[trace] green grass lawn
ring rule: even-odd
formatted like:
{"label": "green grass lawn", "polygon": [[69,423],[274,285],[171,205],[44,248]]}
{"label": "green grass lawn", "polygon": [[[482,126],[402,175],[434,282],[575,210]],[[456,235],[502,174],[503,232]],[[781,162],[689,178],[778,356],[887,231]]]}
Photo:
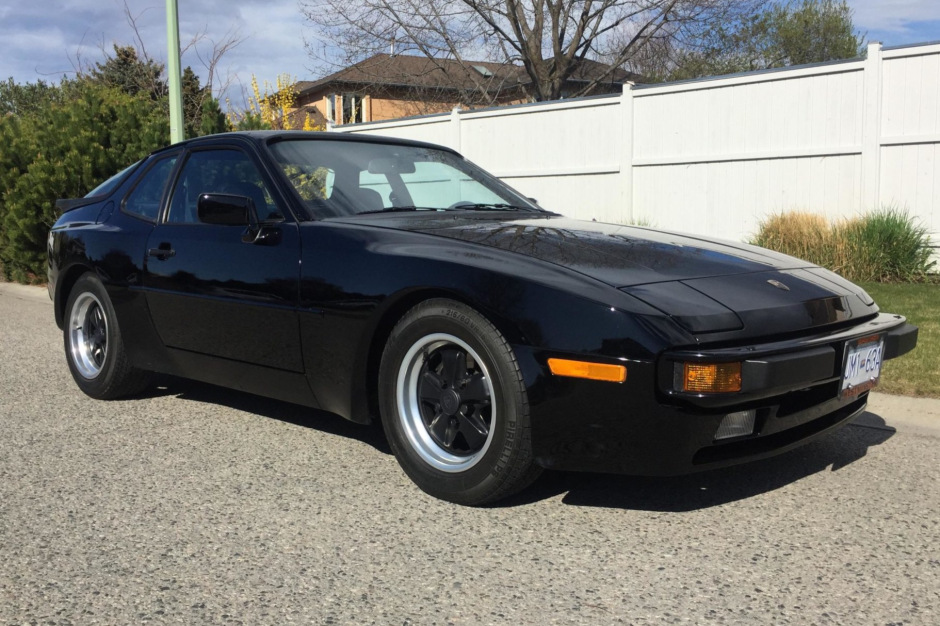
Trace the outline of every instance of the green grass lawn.
{"label": "green grass lawn", "polygon": [[940,283],[916,284],[859,283],[874,298],[882,311],[904,315],[909,322],[919,327],[918,345],[915,350],[902,357],[885,363],[881,381],[876,391],[895,394],[940,398]]}

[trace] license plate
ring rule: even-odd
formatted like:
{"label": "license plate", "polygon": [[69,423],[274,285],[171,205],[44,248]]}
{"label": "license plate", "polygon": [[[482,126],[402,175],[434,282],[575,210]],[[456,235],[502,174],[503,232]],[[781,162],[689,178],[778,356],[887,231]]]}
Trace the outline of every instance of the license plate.
{"label": "license plate", "polygon": [[871,389],[877,385],[880,375],[881,365],[884,348],[883,336],[875,335],[847,342],[845,350],[843,375],[840,393],[840,397],[853,397]]}

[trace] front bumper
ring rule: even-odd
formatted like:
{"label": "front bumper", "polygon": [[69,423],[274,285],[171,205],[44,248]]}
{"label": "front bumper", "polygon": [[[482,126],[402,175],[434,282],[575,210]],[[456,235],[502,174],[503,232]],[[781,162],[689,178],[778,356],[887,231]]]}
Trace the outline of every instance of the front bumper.
{"label": "front bumper", "polygon": [[[900,316],[881,314],[873,320],[834,332],[743,346],[667,351],[655,362],[626,360],[628,379],[620,384],[542,376],[530,388],[534,452],[539,465],[555,469],[623,473],[639,475],[672,475],[726,466],[772,456],[798,446],[847,423],[866,408],[868,393],[853,397],[840,397],[842,356],[847,341],[879,333],[885,337],[884,360],[909,352],[916,345],[917,329]],[[686,394],[673,391],[671,381],[675,361],[684,359],[742,361],[742,392],[730,394]],[[716,431],[727,413],[752,409],[756,412],[754,433],[744,437],[715,441]],[[544,363],[545,354],[527,352],[521,359]]]}
{"label": "front bumper", "polygon": [[[723,407],[755,401],[841,378],[843,353],[847,342],[864,336],[879,335],[885,337],[884,360],[892,359],[907,353],[916,346],[918,328],[906,323],[902,315],[880,314],[870,321],[835,332],[808,337],[725,348],[721,347],[689,350],[668,351],[658,362],[658,388],[660,393],[674,401],[702,407]],[[742,388],[740,392],[724,394],[695,394],[676,391],[672,383],[675,364],[694,361],[709,362],[742,362]]]}

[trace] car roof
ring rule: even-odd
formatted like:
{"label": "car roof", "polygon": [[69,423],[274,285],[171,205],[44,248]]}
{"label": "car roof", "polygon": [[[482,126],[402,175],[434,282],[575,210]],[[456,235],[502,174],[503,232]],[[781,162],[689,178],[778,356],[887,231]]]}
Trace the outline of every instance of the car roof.
{"label": "car roof", "polygon": [[276,142],[288,140],[325,141],[343,141],[363,143],[398,145],[442,150],[459,154],[451,148],[437,144],[391,137],[319,131],[236,131],[203,136],[190,139],[156,150],[151,154],[157,154],[182,147],[195,146],[207,146],[216,143],[231,143],[232,141],[268,145]]}

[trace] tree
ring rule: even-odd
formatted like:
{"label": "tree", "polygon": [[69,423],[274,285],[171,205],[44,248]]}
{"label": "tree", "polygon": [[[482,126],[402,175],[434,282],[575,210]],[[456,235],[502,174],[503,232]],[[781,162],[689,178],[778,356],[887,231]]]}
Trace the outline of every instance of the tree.
{"label": "tree", "polygon": [[[10,280],[39,281],[44,273],[46,234],[56,218],[55,199],[81,197],[112,175],[169,142],[167,83],[162,64],[149,57],[126,2],[125,11],[136,36],[135,45],[113,44],[113,52],[102,49],[104,60],[89,66],[77,60],[75,79],[63,79],[59,84],[0,82],[0,275]],[[219,44],[208,38],[205,31],[194,36],[190,44],[209,73],[205,87],[190,66],[184,72],[183,88],[185,99],[184,120],[189,136],[221,132],[229,129],[218,102],[212,95],[218,65],[223,55],[242,41],[230,30]],[[211,45],[211,51],[200,51],[199,44],[207,39]]]}
{"label": "tree", "polygon": [[24,281],[34,281],[44,273],[46,236],[56,217],[54,207],[56,198],[81,197],[105,179],[154,150],[169,143],[169,129],[167,117],[145,93],[130,95],[118,89],[89,81],[64,81],[58,88],[64,95],[50,101],[34,113],[0,117],[0,264],[6,277]]}
{"label": "tree", "polygon": [[209,97],[203,101],[202,106],[199,131],[196,135],[201,136],[225,132],[229,130],[229,126],[219,103],[215,98]]}
{"label": "tree", "polygon": [[208,85],[203,88],[200,84],[200,79],[188,65],[182,72],[181,81],[181,90],[185,136],[189,138],[226,131],[229,127],[225,122],[225,117],[218,102],[212,95],[211,89]]}
{"label": "tree", "polygon": [[863,36],[855,31],[852,19],[852,10],[844,0],[801,0],[797,2],[776,2],[757,14],[742,16],[734,22],[716,25],[703,33],[699,45],[680,50],[675,56],[675,63],[667,70],[665,78],[675,80],[852,58],[863,54],[865,42]]}
{"label": "tree", "polygon": [[6,82],[0,82],[0,117],[7,115],[20,115],[34,113],[58,97],[59,91],[56,87],[40,80],[35,83],[16,84],[11,76]]}
{"label": "tree", "polygon": [[771,31],[774,35],[767,59],[771,67],[807,64],[856,57],[864,51],[865,37],[855,31],[852,16],[853,12],[845,0],[803,0],[797,4],[778,5],[770,10]]}
{"label": "tree", "polygon": [[274,85],[265,80],[262,88],[253,74],[251,80],[251,94],[245,94],[247,109],[241,112],[230,110],[228,118],[229,125],[236,130],[321,130],[315,124],[308,112],[297,108],[297,81],[288,74],[282,73],[276,77]]}
{"label": "tree", "polygon": [[[116,89],[132,96],[144,94],[151,98],[168,115],[169,106],[168,95],[169,89],[163,66],[132,46],[121,46],[114,43],[114,55],[106,55],[105,61],[97,63],[91,70],[79,74],[80,78],[107,87]],[[203,87],[199,77],[189,65],[183,69],[181,77],[181,91],[185,137],[190,138],[203,134],[203,114],[209,115],[212,121],[223,115],[209,85]],[[219,128],[214,132],[221,132],[226,128],[210,121],[207,128]]]}
{"label": "tree", "polygon": [[[183,69],[181,80],[184,128],[184,135],[189,138],[205,134],[205,129],[213,129],[216,133],[227,129],[227,125],[218,123],[224,116],[218,102],[213,96],[214,89],[224,93],[231,81],[231,75],[220,76],[219,66],[225,54],[239,45],[244,40],[236,30],[229,30],[218,40],[209,37],[207,25],[201,31],[197,31],[181,49],[181,54],[189,50],[196,56],[206,72],[206,85],[201,85],[199,77],[189,65]],[[76,66],[76,73],[79,78],[118,89],[130,95],[147,92],[162,108],[169,115],[168,86],[163,64],[152,58],[149,54],[137,23],[138,17],[133,14],[128,2],[124,0],[123,7],[126,20],[133,33],[133,45],[112,44],[113,55],[102,44],[101,49],[105,60],[91,66],[78,60]],[[205,122],[204,115],[210,116]]]}
{"label": "tree", "polygon": [[98,62],[86,75],[89,79],[105,86],[117,89],[132,96],[141,93],[147,94],[155,101],[167,96],[168,89],[164,74],[164,66],[145,55],[139,55],[133,46],[119,46],[116,42],[113,46],[114,56],[106,55],[105,62]]}
{"label": "tree", "polygon": [[[342,63],[347,65],[395,45],[399,52],[418,51],[429,59],[450,58],[472,67],[471,59],[521,64],[527,78],[523,86],[531,100],[560,99],[568,80],[583,61],[604,55],[610,70],[595,74],[570,96],[589,94],[599,83],[606,82],[616,67],[627,64],[647,46],[658,39],[679,37],[688,31],[701,30],[705,25],[743,11],[752,1],[720,0],[304,0],[301,4],[303,13],[317,28],[321,37],[337,49]],[[478,90],[485,95],[490,88],[488,78],[481,73],[475,78]]]}

